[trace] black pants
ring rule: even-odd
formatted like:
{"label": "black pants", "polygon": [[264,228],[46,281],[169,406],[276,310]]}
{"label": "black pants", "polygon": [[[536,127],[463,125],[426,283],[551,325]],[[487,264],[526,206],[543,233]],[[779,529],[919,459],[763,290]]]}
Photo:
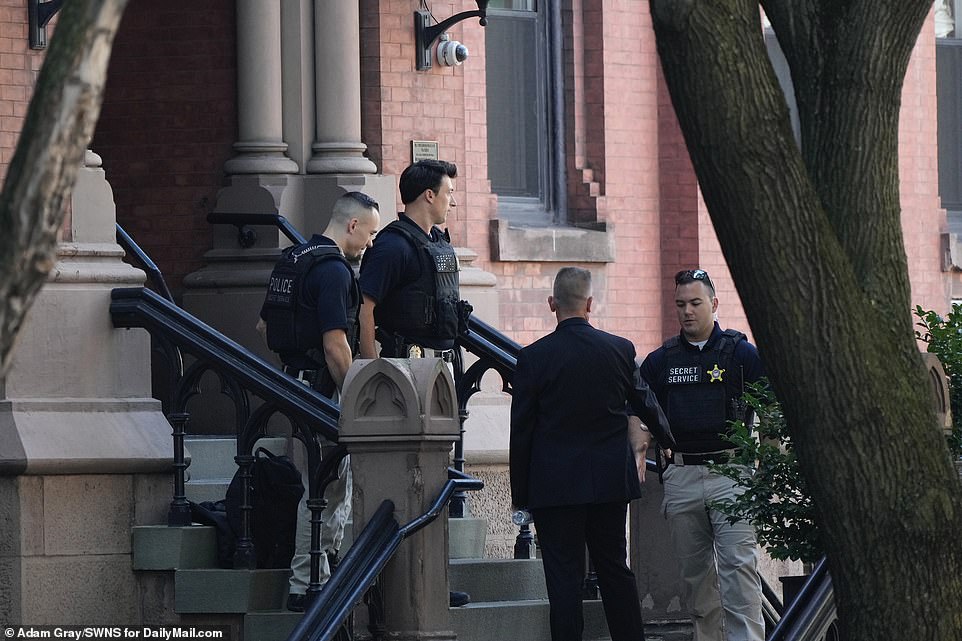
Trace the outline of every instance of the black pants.
{"label": "black pants", "polygon": [[532,510],[542,556],[550,607],[551,641],[581,641],[584,626],[582,606],[582,586],[585,573],[585,548],[586,544],[597,574],[611,641],[643,641],[645,637],[635,578],[626,561],[625,523],[627,502],[565,506]]}

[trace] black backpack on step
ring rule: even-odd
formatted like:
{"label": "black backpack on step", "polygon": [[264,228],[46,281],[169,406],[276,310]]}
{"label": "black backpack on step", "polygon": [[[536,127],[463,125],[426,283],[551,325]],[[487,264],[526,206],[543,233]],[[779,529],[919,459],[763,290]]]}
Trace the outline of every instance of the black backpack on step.
{"label": "black backpack on step", "polygon": [[[297,507],[304,491],[300,473],[288,457],[274,454],[263,448],[259,448],[254,452],[255,459],[252,469],[251,489],[252,521],[252,536],[256,554],[257,568],[289,568],[295,548],[295,537],[297,522]],[[239,470],[235,474],[227,490],[226,503],[227,518],[236,540],[241,537],[241,506],[243,495],[242,481]]]}

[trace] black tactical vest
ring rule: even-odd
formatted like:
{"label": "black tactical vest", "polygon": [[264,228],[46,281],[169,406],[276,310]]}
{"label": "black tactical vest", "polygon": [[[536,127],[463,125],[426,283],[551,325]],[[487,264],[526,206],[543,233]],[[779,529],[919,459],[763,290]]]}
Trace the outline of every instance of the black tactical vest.
{"label": "black tactical vest", "polygon": [[305,355],[311,360],[296,365],[305,369],[327,369],[323,353],[323,338],[317,326],[316,311],[305,304],[304,283],[309,272],[321,262],[330,260],[339,261],[350,272],[352,285],[350,304],[347,314],[347,338],[353,354],[357,354],[358,340],[358,314],[361,302],[360,291],[351,266],[336,245],[309,243],[291,247],[284,250],[269,279],[267,293],[261,314],[267,325],[267,340],[269,348],[278,353],[287,364]]}
{"label": "black tactical vest", "polygon": [[415,248],[420,269],[418,279],[394,290],[375,307],[375,319],[378,326],[413,343],[430,345],[439,341],[453,341],[458,335],[459,266],[453,247],[444,234],[435,240],[406,227],[410,224],[399,220],[389,224],[379,234],[398,233],[408,239]]}
{"label": "black tactical vest", "polygon": [[743,333],[728,328],[708,350],[693,350],[682,345],[680,337],[675,336],[665,341],[666,357],[662,383],[666,392],[665,412],[677,443],[677,451],[684,453],[709,452],[733,448],[732,443],[722,437],[731,430],[728,422],[744,416],[736,416],[743,392],[743,372],[733,367],[733,353],[738,342],[747,338]]}

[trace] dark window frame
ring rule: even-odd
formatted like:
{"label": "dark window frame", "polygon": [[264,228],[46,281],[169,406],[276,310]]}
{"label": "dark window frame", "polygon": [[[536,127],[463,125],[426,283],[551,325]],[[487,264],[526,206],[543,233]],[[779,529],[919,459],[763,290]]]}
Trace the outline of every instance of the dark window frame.
{"label": "dark window frame", "polygon": [[[537,53],[534,72],[537,79],[535,105],[537,122],[538,186],[537,195],[521,195],[501,192],[492,180],[492,191],[498,195],[498,216],[507,220],[530,224],[563,225],[567,222],[567,183],[565,159],[564,91],[561,13],[560,3],[543,1],[538,3],[536,11],[488,8],[489,30],[501,19],[534,20],[534,49]],[[488,139],[489,143],[489,168],[492,162],[491,156],[492,136],[498,136],[497,123],[492,122],[490,116],[492,110],[489,105]],[[489,97],[490,102],[492,80],[488,75]],[[487,44],[489,62],[491,48]]]}

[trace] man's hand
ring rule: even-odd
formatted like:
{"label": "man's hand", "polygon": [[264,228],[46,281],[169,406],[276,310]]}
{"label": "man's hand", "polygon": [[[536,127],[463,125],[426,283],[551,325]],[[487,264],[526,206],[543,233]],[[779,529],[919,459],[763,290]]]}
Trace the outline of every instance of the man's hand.
{"label": "man's hand", "polygon": [[646,455],[652,439],[650,433],[637,416],[628,416],[628,425],[629,441],[632,447],[634,454],[638,477],[640,483],[644,483],[646,479]]}
{"label": "man's hand", "polygon": [[362,304],[359,312],[360,334],[360,339],[359,354],[361,358],[368,359],[376,359],[378,356],[375,344],[376,329],[374,315],[374,310],[376,306],[376,302],[371,297],[364,295]]}
{"label": "man's hand", "polygon": [[265,345],[269,346],[267,342],[267,324],[262,318],[258,318],[257,324],[255,325],[255,329],[262,339]]}

